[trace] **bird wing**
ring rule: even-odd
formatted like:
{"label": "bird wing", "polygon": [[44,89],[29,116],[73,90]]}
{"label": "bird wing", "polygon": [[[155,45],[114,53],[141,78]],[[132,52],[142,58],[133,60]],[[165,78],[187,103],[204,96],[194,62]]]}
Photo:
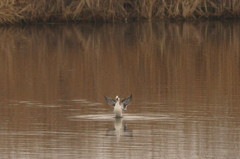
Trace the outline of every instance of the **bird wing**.
{"label": "bird wing", "polygon": [[109,97],[105,96],[104,96],[106,101],[107,101],[110,106],[115,106],[116,100],[113,99]]}
{"label": "bird wing", "polygon": [[131,95],[127,97],[122,100],[121,102],[123,106],[123,109],[126,110],[128,103],[129,105],[132,99],[132,95]]}

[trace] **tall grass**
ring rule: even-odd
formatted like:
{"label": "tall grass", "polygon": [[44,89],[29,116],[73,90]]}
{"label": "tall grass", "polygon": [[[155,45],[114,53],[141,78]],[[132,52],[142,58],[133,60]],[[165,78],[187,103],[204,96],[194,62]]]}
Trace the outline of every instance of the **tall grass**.
{"label": "tall grass", "polygon": [[191,19],[216,17],[220,18],[225,17],[240,17],[240,0],[0,0],[0,23],[12,23],[24,21],[26,22],[43,21],[81,21],[85,20],[94,21],[99,20],[104,21],[129,20],[169,18],[178,19]]}

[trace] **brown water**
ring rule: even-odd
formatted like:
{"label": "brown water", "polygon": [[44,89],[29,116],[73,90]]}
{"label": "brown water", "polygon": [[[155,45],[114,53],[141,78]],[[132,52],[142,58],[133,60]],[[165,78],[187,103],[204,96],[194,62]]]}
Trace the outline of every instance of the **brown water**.
{"label": "brown water", "polygon": [[[25,159],[72,159],[76,158],[97,159],[127,158],[132,159],[156,159],[160,158],[169,159],[237,159],[240,155],[240,36],[240,22],[202,22],[200,23],[185,23],[181,24],[167,23],[120,24],[90,25],[56,25],[0,28],[0,150],[1,158],[8,159],[16,158]],[[132,93],[134,99],[121,120],[113,118],[112,107],[108,106],[104,100],[103,95],[124,97]]]}

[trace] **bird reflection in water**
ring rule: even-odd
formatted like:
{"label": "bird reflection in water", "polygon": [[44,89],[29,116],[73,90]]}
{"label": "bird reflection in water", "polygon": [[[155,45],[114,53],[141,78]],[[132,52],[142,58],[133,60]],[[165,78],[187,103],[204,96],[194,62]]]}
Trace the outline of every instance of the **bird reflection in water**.
{"label": "bird reflection in water", "polygon": [[119,139],[122,137],[133,137],[133,133],[131,129],[130,131],[127,127],[127,124],[123,122],[123,118],[115,118],[114,123],[114,128],[108,130],[107,129],[106,136],[116,136],[117,142],[121,140]]}

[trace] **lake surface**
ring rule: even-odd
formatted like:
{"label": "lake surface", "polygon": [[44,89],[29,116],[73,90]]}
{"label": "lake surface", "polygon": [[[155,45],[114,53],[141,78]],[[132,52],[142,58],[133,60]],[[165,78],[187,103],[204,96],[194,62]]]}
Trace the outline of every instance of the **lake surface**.
{"label": "lake surface", "polygon": [[[0,154],[2,159],[53,159],[72,159],[76,158],[93,159],[111,159],[115,158],[142,159],[236,159],[240,156],[240,33],[240,22],[160,23],[144,23],[110,24],[44,25],[0,28]],[[121,119],[113,118],[113,108],[107,105],[103,97],[105,95],[112,97],[117,96],[124,97],[133,94],[133,101]]]}

